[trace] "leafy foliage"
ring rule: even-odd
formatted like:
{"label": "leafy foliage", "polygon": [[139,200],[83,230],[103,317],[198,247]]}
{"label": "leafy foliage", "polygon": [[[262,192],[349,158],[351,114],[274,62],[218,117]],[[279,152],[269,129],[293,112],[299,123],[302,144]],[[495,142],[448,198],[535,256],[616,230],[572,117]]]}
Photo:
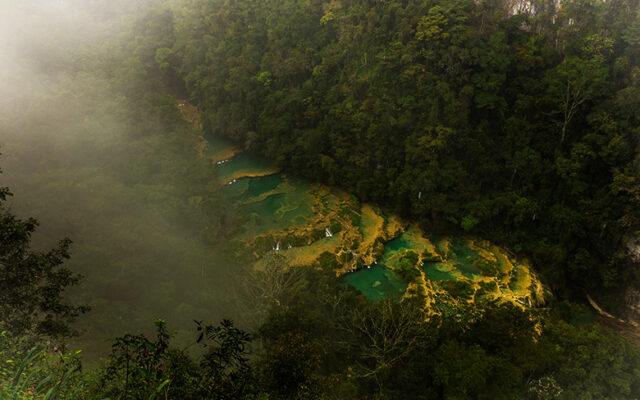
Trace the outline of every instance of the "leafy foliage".
{"label": "leafy foliage", "polygon": [[80,365],[79,351],[72,353],[65,352],[62,345],[53,345],[48,340],[44,346],[40,344],[29,348],[30,344],[23,339],[16,340],[10,337],[5,330],[0,335],[0,397],[4,399],[17,400],[35,399],[50,400],[68,398],[75,398],[81,391],[84,386],[79,373]]}
{"label": "leafy foliage", "polygon": [[170,346],[171,335],[162,319],[155,322],[157,331],[155,340],[151,341],[143,335],[127,334],[113,340],[112,353],[99,381],[94,382],[88,393],[114,398],[133,399],[158,399],[162,398],[181,399],[260,399],[260,392],[251,367],[248,363],[246,345],[250,340],[250,336],[245,332],[236,328],[230,320],[223,320],[219,326],[204,325],[197,321],[197,329],[201,334],[197,342],[203,344],[204,352],[199,363],[184,351]]}
{"label": "leafy foliage", "polygon": [[31,237],[37,226],[37,221],[32,218],[21,220],[11,213],[4,205],[7,197],[11,195],[7,188],[0,188],[0,320],[9,333],[16,336],[32,333],[38,335],[63,336],[74,333],[69,324],[79,315],[87,311],[89,307],[69,305],[62,296],[65,289],[78,283],[80,277],[62,265],[69,257],[69,248],[71,243],[69,239],[62,240],[57,248],[44,253],[33,251],[31,247]]}
{"label": "leafy foliage", "polygon": [[416,267],[418,260],[418,254],[412,251],[407,251],[400,259],[399,266],[394,272],[407,282],[411,282],[415,280],[420,274]]}
{"label": "leafy foliage", "polygon": [[[227,136],[248,149],[262,152],[289,170],[312,179],[346,186],[364,201],[375,200],[420,221],[432,230],[465,231],[509,244],[530,255],[560,295],[599,291],[615,305],[617,294],[638,277],[623,245],[640,228],[637,156],[639,90],[638,2],[565,1],[560,7],[540,2],[533,14],[515,14],[502,2],[392,0],[383,2],[354,0],[262,1],[166,1],[138,21],[128,48],[106,58],[111,65],[100,80],[123,97],[107,105],[124,113],[121,123],[140,135],[120,144],[116,136],[103,135],[96,146],[103,158],[78,175],[78,181],[117,190],[125,205],[152,205],[162,212],[179,208],[177,220],[195,221],[207,214],[207,241],[222,236],[226,225],[209,200],[211,176],[204,162],[191,162],[182,150],[157,153],[156,149],[183,149],[193,144],[168,92],[194,98],[202,112],[204,130]],[[203,354],[197,357],[172,345],[173,337],[162,320],[156,322],[156,338],[130,333],[115,339],[107,365],[95,374],[78,372],[73,360],[51,375],[48,368],[35,366],[37,359],[49,357],[51,352],[3,343],[0,395],[66,398],[287,399],[339,398],[344,399],[513,399],[636,398],[640,396],[639,349],[602,326],[564,321],[553,311],[546,315],[500,303],[480,310],[464,303],[448,308],[442,317],[425,320],[419,300],[370,302],[335,279],[335,260],[325,253],[317,266],[281,272],[258,290],[271,312],[254,337],[225,320],[217,327],[196,322]],[[19,335],[35,325],[37,333],[68,334],[68,322],[85,309],[64,304],[60,293],[78,279],[61,266],[68,256],[68,241],[43,254],[29,248],[36,221],[18,219],[1,206],[0,211],[0,289],[17,290],[15,298],[0,290],[0,319]],[[62,182],[67,170],[42,176],[33,184],[44,189],[52,176]],[[470,286],[449,282],[460,301],[470,296]],[[416,265],[418,255],[409,253],[401,262],[400,272]],[[259,338],[259,352],[251,359],[247,347],[253,338]],[[91,128],[94,118],[87,118],[75,136]],[[495,274],[495,265],[478,265],[487,275]],[[126,162],[117,163],[110,156],[126,152]],[[68,161],[73,166],[86,162],[80,157]],[[0,187],[0,202],[10,194]]]}
{"label": "leafy foliage", "polygon": [[282,1],[230,2],[225,1],[171,2],[174,31],[163,38],[163,45],[172,49],[172,65],[201,109],[205,131],[228,137],[248,149],[263,153],[285,169],[313,180],[342,185],[365,201],[375,201],[416,220],[431,231],[467,232],[500,242],[530,256],[559,295],[598,294],[608,307],[621,306],[618,293],[638,278],[623,245],[640,227],[636,182],[639,178],[636,166],[638,82],[637,71],[640,55],[632,33],[637,31],[638,2],[586,2],[574,0],[557,4],[535,2],[530,10],[521,10],[507,2],[439,1]]}
{"label": "leafy foliage", "polygon": [[[399,303],[392,301],[368,302],[334,286],[292,287],[286,301],[274,309],[259,333],[265,347],[259,362],[264,389],[275,398],[340,398],[347,399],[380,398],[417,399],[512,399],[635,398],[640,392],[640,379],[635,368],[640,359],[640,348],[622,339],[609,329],[591,323],[567,324],[555,313],[545,316],[534,310],[524,310],[509,304],[490,306],[483,310],[462,306],[444,314],[442,318],[424,319],[421,303],[406,299]],[[317,272],[310,268],[306,273],[318,279]]]}

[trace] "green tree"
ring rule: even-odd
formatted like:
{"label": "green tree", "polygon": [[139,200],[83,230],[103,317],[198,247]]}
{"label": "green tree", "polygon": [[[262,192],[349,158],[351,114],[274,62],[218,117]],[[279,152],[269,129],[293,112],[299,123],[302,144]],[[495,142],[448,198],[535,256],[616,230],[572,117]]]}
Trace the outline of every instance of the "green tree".
{"label": "green tree", "polygon": [[31,250],[31,237],[39,223],[33,218],[23,220],[18,218],[9,211],[5,202],[11,194],[8,188],[0,188],[0,324],[13,336],[29,334],[56,336],[68,336],[75,333],[70,324],[81,314],[88,311],[88,307],[71,305],[63,297],[64,290],[80,282],[79,276],[63,266],[64,261],[69,258],[69,248],[72,242],[68,239],[63,239],[57,247],[46,252],[39,252]]}
{"label": "green tree", "polygon": [[259,383],[249,363],[247,346],[251,340],[250,334],[235,327],[232,321],[224,320],[217,326],[203,324],[196,320],[198,336],[196,342],[202,345],[203,353],[198,360],[181,350],[171,346],[172,335],[162,319],[155,322],[157,332],[155,340],[150,340],[144,335],[129,334],[113,339],[112,352],[106,366],[101,371],[99,380],[94,380],[89,390],[92,398],[98,395],[124,399],[155,399],[159,398],[182,399],[256,399],[263,398]]}
{"label": "green tree", "polygon": [[561,130],[560,135],[561,139],[561,143],[564,142],[569,124],[580,110],[580,106],[597,96],[602,89],[608,75],[608,68],[597,58],[590,58],[569,56],[553,70],[550,79],[549,88],[549,92],[557,104],[559,109]]}

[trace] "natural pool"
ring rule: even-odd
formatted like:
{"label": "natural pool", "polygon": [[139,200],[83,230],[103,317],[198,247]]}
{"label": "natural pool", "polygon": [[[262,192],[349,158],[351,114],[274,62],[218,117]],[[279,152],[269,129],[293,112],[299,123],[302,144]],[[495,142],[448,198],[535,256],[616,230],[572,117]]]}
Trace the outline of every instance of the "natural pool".
{"label": "natural pool", "polygon": [[[439,305],[446,296],[448,288],[464,288],[464,298],[449,297],[450,301],[469,302],[491,300],[510,301],[521,305],[530,299],[541,299],[542,286],[532,273],[528,266],[515,263],[502,249],[483,241],[467,238],[428,237],[417,226],[405,223],[370,204],[361,204],[349,194],[289,177],[279,173],[266,159],[245,153],[231,152],[229,143],[219,138],[209,142],[210,147],[221,147],[208,149],[207,154],[232,154],[231,158],[223,160],[212,159],[218,171],[218,181],[233,198],[245,218],[244,231],[237,236],[258,259],[270,252],[279,252],[288,266],[310,265],[323,254],[334,254],[338,264],[336,272],[349,285],[359,290],[368,298],[374,300],[390,297],[400,298],[411,289],[434,299],[443,294],[438,300]],[[407,258],[415,262],[415,280],[406,283],[395,271],[402,265],[407,269]],[[256,249],[257,243],[262,243],[261,249]],[[446,282],[458,282],[453,286]]]}
{"label": "natural pool", "polygon": [[404,293],[408,285],[400,279],[397,276],[393,271],[386,267],[381,265],[375,265],[369,269],[365,268],[352,273],[349,273],[344,276],[344,281],[348,284],[359,290],[368,298],[372,300],[377,300],[390,297],[400,298]]}
{"label": "natural pool", "polygon": [[456,280],[456,275],[453,270],[450,266],[444,263],[428,263],[421,268],[425,273],[427,278],[433,281]]}
{"label": "natural pool", "polygon": [[277,169],[274,167],[264,158],[246,153],[239,153],[229,159],[221,160],[216,162],[219,183],[227,184],[235,179],[246,177],[252,177],[270,175],[276,173]]}
{"label": "natural pool", "polygon": [[[314,217],[311,207],[312,202],[306,190],[308,185],[302,184],[294,184],[292,180],[284,178],[283,174],[273,174],[264,176],[236,178],[235,182],[226,185],[225,189],[232,195],[245,218],[243,237],[247,238],[270,231],[276,231],[303,224]],[[248,166],[246,161],[252,159],[245,156],[244,171],[250,170],[258,174],[267,170],[261,168],[262,160]],[[224,165],[217,168],[224,170]]]}
{"label": "natural pool", "polygon": [[292,194],[286,193],[281,193],[268,196],[260,201],[252,202],[242,205],[242,210],[248,217],[248,221],[246,229],[248,235],[253,235],[269,231],[287,228],[291,226],[304,224],[307,220],[313,216],[310,206],[305,200],[303,194],[297,193]]}
{"label": "natural pool", "polygon": [[451,255],[448,257],[455,266],[461,273],[461,274],[470,279],[473,279],[478,276],[482,275],[481,271],[476,267],[474,263],[481,258],[478,252],[462,240],[458,239],[453,239],[449,248]]}

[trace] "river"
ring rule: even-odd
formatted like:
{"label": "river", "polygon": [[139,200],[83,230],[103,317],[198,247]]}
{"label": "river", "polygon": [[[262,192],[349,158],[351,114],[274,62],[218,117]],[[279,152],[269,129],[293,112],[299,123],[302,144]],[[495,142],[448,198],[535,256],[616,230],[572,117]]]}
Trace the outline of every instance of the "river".
{"label": "river", "polygon": [[[321,256],[326,263],[327,257],[335,264],[336,277],[363,293],[368,299],[377,300],[390,296],[399,297],[423,294],[432,314],[452,309],[450,305],[488,301],[507,301],[527,308],[544,303],[545,289],[526,261],[518,259],[506,250],[486,241],[468,237],[455,238],[431,236],[423,232],[414,224],[409,223],[373,204],[362,204],[353,196],[339,189],[303,181],[279,172],[266,159],[238,151],[234,146],[220,138],[211,138],[205,154],[218,171],[219,182],[232,197],[246,218],[245,230],[236,237],[255,258],[255,268],[260,268],[261,260],[270,253],[277,253],[283,256],[283,268],[314,264]],[[400,269],[407,271],[414,279],[402,279]]]}

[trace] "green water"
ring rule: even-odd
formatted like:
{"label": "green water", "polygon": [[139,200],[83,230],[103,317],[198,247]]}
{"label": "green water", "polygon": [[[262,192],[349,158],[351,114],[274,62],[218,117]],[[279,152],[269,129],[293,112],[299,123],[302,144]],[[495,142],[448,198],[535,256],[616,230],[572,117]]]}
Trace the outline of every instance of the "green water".
{"label": "green water", "polygon": [[267,176],[250,179],[246,179],[249,182],[248,187],[244,194],[249,198],[257,197],[263,194],[274,190],[284,181],[283,177],[279,174],[275,174]]}
{"label": "green water", "polygon": [[[274,174],[263,176],[251,177],[251,175],[261,175],[273,170],[272,165],[264,158],[245,153],[241,153],[221,164],[216,165],[219,182],[224,184],[225,189],[232,197],[237,199],[242,213],[245,217],[244,232],[244,237],[251,236],[273,230],[280,230],[303,224],[313,217],[311,206],[313,200],[306,192],[309,184],[294,182],[285,178],[280,174]],[[216,145],[229,147],[227,143],[211,137],[209,142],[211,149],[208,151],[216,153]],[[250,175],[242,178],[243,174]],[[235,181],[231,182],[235,175]]]}
{"label": "green water", "polygon": [[385,247],[387,253],[397,251],[411,249],[415,249],[416,245],[404,234],[403,234],[398,237],[388,242]]}
{"label": "green water", "polygon": [[[280,173],[266,176],[238,178],[234,183],[227,183],[240,173],[255,174],[270,170],[270,165],[263,159],[246,154],[238,154],[230,160],[217,166],[220,183],[225,183],[225,190],[239,200],[241,209],[246,218],[244,226],[245,230],[244,237],[248,237],[265,232],[285,229],[292,226],[303,225],[314,217],[311,206],[314,199],[306,192],[310,187],[308,183],[285,178]],[[368,299],[382,299],[390,296],[399,297],[406,291],[407,284],[400,280],[390,269],[379,265],[369,269],[365,269],[346,275],[344,279],[346,283],[361,291]],[[304,252],[304,248],[296,248],[287,251],[296,252]],[[325,244],[318,242],[309,247]],[[327,240],[338,240],[336,237]]]}
{"label": "green water", "polygon": [[234,182],[230,184],[227,182],[225,189],[232,198],[240,198],[240,200],[244,201],[255,198],[275,190],[284,180],[280,174],[271,175],[252,178],[239,178]]}
{"label": "green water", "polygon": [[[481,255],[467,244],[466,240],[451,240],[449,247],[447,263],[426,263],[421,267],[429,280],[436,281],[457,280],[460,275],[470,279],[480,275],[480,270],[474,266],[475,262],[481,259]],[[423,242],[416,241],[412,235],[416,233],[410,229],[386,244],[384,254],[380,261],[382,265],[398,266],[400,258],[407,251],[413,251],[421,254],[426,248]],[[385,288],[384,281],[379,278],[381,270],[378,268],[369,270],[365,269],[349,275],[345,279],[349,284],[360,290],[369,298],[379,298],[381,292],[371,288],[371,284],[377,281],[382,283],[381,288]],[[394,282],[400,280],[390,270],[382,268],[390,273]],[[443,243],[436,243],[438,250],[445,253]],[[406,288],[406,284],[402,286],[395,286],[397,291],[401,287]]]}
{"label": "green water", "polygon": [[400,298],[407,288],[407,284],[398,278],[392,270],[381,265],[377,265],[369,269],[364,269],[345,275],[344,279],[346,283],[361,291],[368,299],[377,300],[392,297]]}
{"label": "green water", "polygon": [[400,258],[408,251],[412,251],[420,255],[425,249],[424,242],[418,242],[412,239],[412,237],[415,233],[415,228],[409,228],[411,229],[406,231],[396,238],[388,242],[385,246],[385,251],[381,260],[383,264],[391,266],[395,268],[399,266]]}
{"label": "green water", "polygon": [[[237,203],[245,217],[244,232],[241,237],[247,238],[271,231],[279,231],[295,226],[306,224],[315,217],[312,209],[315,199],[309,193],[310,186],[307,182],[290,179],[280,174],[274,174],[254,177],[274,170],[266,159],[241,152],[223,164],[217,165],[219,180],[233,197],[237,199]],[[411,227],[398,237],[388,242],[384,248],[384,254],[377,265],[347,274],[343,278],[345,283],[359,290],[368,298],[374,300],[391,296],[400,298],[408,286],[388,266],[397,267],[402,256],[408,251],[413,251],[419,254],[426,250],[432,250],[428,241],[423,240],[421,232],[415,227]],[[421,267],[429,280],[436,282],[441,281],[456,280],[461,278],[474,279],[481,275],[481,271],[473,264],[482,259],[479,252],[470,246],[467,240],[453,239],[448,242],[443,238],[431,238],[437,252],[446,257],[445,263],[426,263]],[[372,216],[363,214],[359,228],[364,237],[376,230],[378,222]],[[303,259],[306,252],[312,250],[313,245],[291,250],[291,256],[299,255]],[[215,146],[219,145],[228,150],[229,143],[210,140],[210,152],[216,152]],[[516,270],[516,275],[511,281],[512,286],[517,286],[521,280]],[[322,200],[327,203],[333,200],[329,197]],[[327,243],[316,242],[316,247]]]}
{"label": "green water", "polygon": [[448,267],[446,264],[440,263],[427,263],[421,268],[426,274],[427,278],[433,281],[456,280],[456,275],[451,271],[447,271]]}
{"label": "green water", "polygon": [[474,279],[474,276],[480,276],[481,272],[474,264],[475,261],[482,259],[479,253],[475,250],[471,248],[462,240],[453,240],[450,246],[450,251],[454,253],[454,258],[449,258],[448,261],[452,262],[457,269],[466,277],[470,279]]}
{"label": "green water", "polygon": [[234,175],[243,174],[250,175],[257,174],[261,174],[273,168],[267,159],[246,153],[240,153],[224,163],[217,165],[218,179],[220,183],[226,183],[232,180]]}
{"label": "green water", "polygon": [[265,198],[264,200],[247,204],[242,207],[243,211],[248,217],[248,222],[246,228],[247,235],[253,235],[272,230],[276,230],[285,229],[292,226],[304,224],[309,219],[313,216],[310,204],[304,201],[299,201],[288,194],[275,194]]}
{"label": "green water", "polygon": [[254,178],[243,178],[231,185],[227,185],[228,190],[239,195],[244,203],[240,205],[242,212],[246,217],[245,232],[244,237],[251,236],[273,230],[282,230],[293,226],[302,225],[314,217],[311,206],[313,200],[306,191],[307,185],[293,185],[289,180],[285,180],[279,173],[269,176]]}
{"label": "green water", "polygon": [[234,198],[244,197],[246,193],[249,189],[252,179],[246,178],[240,178],[234,183],[225,185],[225,189],[230,196]]}

